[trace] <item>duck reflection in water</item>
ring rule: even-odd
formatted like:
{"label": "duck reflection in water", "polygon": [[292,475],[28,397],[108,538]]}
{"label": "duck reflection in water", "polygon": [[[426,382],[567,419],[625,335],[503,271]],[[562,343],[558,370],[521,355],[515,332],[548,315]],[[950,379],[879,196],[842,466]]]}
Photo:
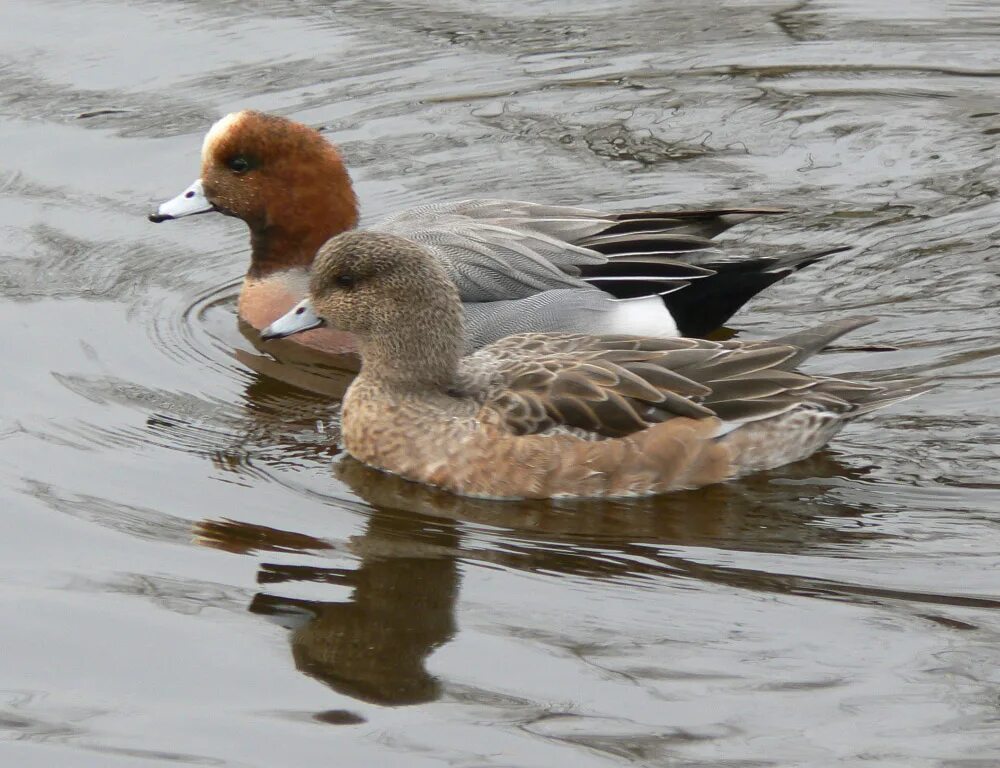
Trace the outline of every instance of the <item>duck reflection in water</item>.
{"label": "duck reflection in water", "polygon": [[[344,542],[232,520],[206,520],[195,526],[199,543],[242,554],[271,551],[338,560],[344,554],[361,559],[356,568],[263,562],[256,580],[269,588],[298,581],[351,587],[350,599],[333,601],[294,598],[261,591],[253,599],[248,610],[271,618],[291,631],[291,652],[298,670],[355,699],[384,706],[419,704],[442,697],[442,682],[427,670],[428,658],[456,635],[456,605],[460,584],[459,559],[525,570],[606,579],[687,577],[761,591],[793,592],[802,587],[801,580],[692,562],[663,546],[708,544],[718,547],[796,553],[872,533],[809,524],[820,516],[859,516],[866,510],[831,504],[829,498],[810,505],[809,497],[819,497],[816,478],[865,474],[844,466],[828,453],[820,453],[808,460],[751,480],[639,502],[496,502],[467,499],[386,475],[345,456],[334,462],[335,477],[371,506],[363,508],[369,516],[362,534]],[[466,529],[469,523],[488,526],[488,535]],[[761,504],[758,484],[768,486],[768,504]],[[331,499],[331,505],[350,503]]]}
{"label": "duck reflection in water", "polygon": [[[442,697],[442,682],[427,670],[428,658],[456,635],[456,604],[460,583],[459,559],[530,571],[608,579],[686,577],[762,591],[792,592],[801,587],[801,579],[731,569],[686,559],[677,547],[696,546],[796,554],[877,535],[862,524],[867,507],[859,502],[842,503],[830,489],[843,478],[862,478],[869,470],[845,465],[825,450],[804,461],[732,483],[637,501],[494,502],[459,497],[373,470],[345,455],[335,459],[338,403],[351,375],[308,360],[278,360],[237,350],[235,355],[256,372],[245,388],[242,425],[233,425],[227,443],[211,453],[217,469],[238,475],[254,472],[253,464],[281,472],[326,472],[332,459],[336,478],[367,504],[355,506],[368,516],[363,533],[344,542],[324,538],[324,532],[299,533],[233,520],[207,520],[195,525],[199,543],[237,553],[273,552],[331,559],[336,565],[262,563],[257,581],[268,588],[255,596],[248,609],[288,627],[295,667],[339,692],[362,701],[388,706],[424,703]],[[304,599],[273,594],[278,585],[296,582],[352,588],[348,600]],[[814,525],[816,519],[858,518],[858,526]],[[159,430],[185,429],[173,418],[149,425]],[[361,560],[357,567],[343,567],[343,554]],[[353,505],[343,498],[329,497],[332,508]],[[469,524],[486,526],[489,534],[469,529]]]}
{"label": "duck reflection in water", "polygon": [[[402,516],[376,510],[352,550],[362,559],[357,569],[263,563],[257,576],[262,586],[300,581],[347,586],[353,589],[348,601],[306,600],[258,592],[248,608],[251,612],[272,617],[291,631],[291,648],[296,668],[341,693],[366,702],[382,705],[405,705],[432,701],[440,696],[440,681],[426,670],[426,661],[433,651],[451,639],[455,632],[454,612],[459,583],[456,555],[456,523],[413,515]],[[235,552],[272,551],[317,553],[334,548],[331,543],[313,537],[245,523],[224,520],[203,522],[195,529],[202,543]]]}

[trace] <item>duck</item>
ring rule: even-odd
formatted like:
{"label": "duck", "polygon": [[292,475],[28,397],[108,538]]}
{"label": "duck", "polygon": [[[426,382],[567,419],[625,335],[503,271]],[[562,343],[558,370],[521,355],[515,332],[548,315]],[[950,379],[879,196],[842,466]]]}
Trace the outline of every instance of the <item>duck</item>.
{"label": "duck", "polygon": [[[609,213],[591,209],[500,199],[470,199],[426,204],[405,210],[369,227],[374,231],[404,236],[423,245],[437,257],[458,288],[466,313],[466,346],[470,351],[517,332],[625,333],[658,336],[705,336],[716,330],[756,294],[785,277],[845,248],[835,247],[807,254],[743,257],[722,253],[713,238],[730,228],[755,217],[786,212],[780,208],[655,209]],[[212,211],[243,220],[250,231],[250,263],[238,299],[238,317],[258,333],[305,296],[314,255],[327,239],[359,226],[358,201],[340,151],[320,131],[278,115],[246,110],[229,114],[213,124],[202,141],[200,177],[179,195],[161,204],[148,218],[157,223]],[[322,352],[352,353],[356,347],[349,335],[320,328],[295,339]]]}
{"label": "duck", "polygon": [[423,245],[386,233],[353,231],[335,236],[321,248],[314,262],[306,298],[262,332],[264,338],[283,338],[324,325],[347,332],[356,338],[362,364],[343,398],[341,436],[346,453],[371,467],[462,496],[496,499],[639,497],[720,483],[804,459],[822,447],[850,420],[929,390],[934,384],[922,378],[880,383],[810,375],[797,370],[801,362],[843,334],[876,320],[870,317],[844,319],[768,341],[714,341],[691,338],[559,333],[519,333],[466,353],[461,295],[439,258]]}

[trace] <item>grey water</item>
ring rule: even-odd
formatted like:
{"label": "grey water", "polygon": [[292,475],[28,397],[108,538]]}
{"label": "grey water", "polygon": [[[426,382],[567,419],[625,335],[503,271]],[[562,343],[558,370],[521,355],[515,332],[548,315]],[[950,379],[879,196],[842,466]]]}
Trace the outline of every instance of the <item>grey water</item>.
{"label": "grey water", "polygon": [[[1000,122],[1000,14],[991,0],[596,2],[225,0],[8,0],[0,3],[0,602],[0,764],[14,766],[539,766],[877,766],[977,768],[1000,765],[1000,203],[997,199]],[[465,501],[383,477],[337,454],[335,397],[347,379],[324,367],[275,362],[240,334],[234,304],[249,253],[241,222],[211,215],[154,227],[144,214],[197,177],[201,137],[215,118],[248,107],[277,112],[321,128],[343,149],[368,221],[418,203],[486,195],[600,207],[769,205],[792,209],[730,230],[724,244],[735,253],[853,246],[769,289],[729,323],[742,338],[759,338],[854,313],[881,318],[846,341],[896,351],[829,353],[811,364],[812,371],[936,377],[935,392],[853,424],[813,460],[726,485],[639,502],[497,504]]]}

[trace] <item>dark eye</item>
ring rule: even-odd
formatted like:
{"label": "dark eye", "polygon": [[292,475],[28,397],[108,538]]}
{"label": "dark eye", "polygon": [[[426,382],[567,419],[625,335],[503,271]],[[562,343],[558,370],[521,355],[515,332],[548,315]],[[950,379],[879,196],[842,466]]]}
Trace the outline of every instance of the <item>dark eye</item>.
{"label": "dark eye", "polygon": [[244,173],[250,169],[251,165],[249,160],[245,156],[237,155],[228,160],[227,165],[232,171],[238,174]]}
{"label": "dark eye", "polygon": [[354,288],[356,281],[353,275],[344,273],[337,276],[334,281],[337,287],[346,290],[350,290]]}

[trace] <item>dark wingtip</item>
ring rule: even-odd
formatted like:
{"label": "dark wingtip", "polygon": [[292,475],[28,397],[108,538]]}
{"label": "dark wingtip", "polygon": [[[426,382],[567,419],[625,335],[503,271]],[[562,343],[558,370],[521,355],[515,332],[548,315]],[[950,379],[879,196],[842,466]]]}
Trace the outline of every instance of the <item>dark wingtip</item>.
{"label": "dark wingtip", "polygon": [[853,250],[855,246],[838,246],[821,251],[805,254],[800,254],[776,260],[773,265],[764,271],[775,273],[776,272],[782,272],[789,274],[811,265],[828,256]]}
{"label": "dark wingtip", "polygon": [[775,259],[768,258],[726,262],[707,262],[703,266],[716,270],[717,274],[700,278],[683,291],[665,296],[664,301],[675,320],[681,333],[686,336],[704,336],[720,327],[748,301],[766,288],[791,274],[828,256],[850,250],[852,246],[839,246],[822,251]]}

